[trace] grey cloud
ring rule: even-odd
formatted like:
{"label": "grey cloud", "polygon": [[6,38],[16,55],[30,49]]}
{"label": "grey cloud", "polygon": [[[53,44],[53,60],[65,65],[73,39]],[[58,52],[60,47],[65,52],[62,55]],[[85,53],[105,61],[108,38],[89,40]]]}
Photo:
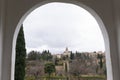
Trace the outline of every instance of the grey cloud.
{"label": "grey cloud", "polygon": [[70,4],[67,5],[62,3],[61,4],[55,3],[53,4],[48,4],[41,7],[36,10],[29,15],[24,22],[24,28],[27,48],[35,48],[33,49],[44,46],[42,45],[47,45],[50,50],[56,51],[64,49],[67,46],[74,50],[78,49],[82,51],[98,50],[104,50],[104,44],[102,35],[99,27],[97,23],[93,17],[86,11],[77,6]]}

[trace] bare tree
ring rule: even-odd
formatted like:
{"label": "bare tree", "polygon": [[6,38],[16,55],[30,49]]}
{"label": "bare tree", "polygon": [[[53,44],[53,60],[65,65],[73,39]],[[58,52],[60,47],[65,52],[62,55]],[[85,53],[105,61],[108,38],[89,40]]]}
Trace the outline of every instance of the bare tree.
{"label": "bare tree", "polygon": [[26,69],[26,76],[35,76],[33,77],[43,76],[45,74],[44,71],[44,64],[42,62],[36,61],[32,61],[28,62]]}
{"label": "bare tree", "polygon": [[86,66],[85,60],[82,60],[78,59],[80,60],[75,60],[70,63],[70,68],[69,73],[72,75],[78,76],[82,74],[86,74],[87,72],[87,68],[86,70],[87,64]]}

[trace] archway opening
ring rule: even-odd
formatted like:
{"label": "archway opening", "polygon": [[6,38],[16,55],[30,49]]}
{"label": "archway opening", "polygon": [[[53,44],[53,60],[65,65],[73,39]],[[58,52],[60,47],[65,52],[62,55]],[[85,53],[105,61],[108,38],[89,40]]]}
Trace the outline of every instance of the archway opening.
{"label": "archway opening", "polygon": [[[26,67],[31,67],[26,74],[29,75],[35,74],[43,77],[45,75],[46,75],[43,70],[44,70],[44,64],[48,59],[47,60],[48,56],[46,59],[40,58],[45,56],[46,55],[42,56],[43,54],[47,54],[47,49],[51,53],[54,60],[50,62],[55,64],[56,70],[54,77],[56,76],[58,77],[59,75],[66,76],[65,74],[66,74],[75,78],[74,76],[89,75],[95,76],[98,75],[106,75],[106,71],[105,56],[104,51],[105,51],[104,47],[104,43],[101,31],[96,21],[92,15],[84,9],[72,4],[62,3],[49,3],[47,4],[42,6],[34,10],[25,20],[23,24],[25,31],[26,43],[28,53],[30,50],[33,51],[28,54],[28,64],[30,65]],[[69,51],[66,49],[63,54],[62,52],[66,46],[70,48],[71,50]],[[38,63],[34,62],[35,59],[35,62],[37,58],[37,60],[39,59],[41,63],[42,64]],[[35,66],[30,66],[34,64],[30,62],[32,59],[34,63],[36,63]],[[37,57],[33,59],[34,55],[37,55],[41,57]],[[67,69],[64,69],[65,65],[67,66]],[[74,54],[74,59],[72,59],[72,58]],[[41,62],[41,59],[45,61]],[[46,53],[43,52],[44,49]],[[85,66],[80,66],[83,65]],[[66,70],[67,72],[64,71]]]}
{"label": "archway opening", "polygon": [[[76,29],[79,30],[81,29]],[[51,4],[50,2],[49,4]],[[68,46],[67,44],[66,46]],[[55,28],[54,27],[54,29],[55,29]],[[86,28],[86,30],[87,30],[87,29]],[[75,31],[74,30],[74,32],[75,32]],[[68,36],[68,35],[67,34],[67,36]]]}

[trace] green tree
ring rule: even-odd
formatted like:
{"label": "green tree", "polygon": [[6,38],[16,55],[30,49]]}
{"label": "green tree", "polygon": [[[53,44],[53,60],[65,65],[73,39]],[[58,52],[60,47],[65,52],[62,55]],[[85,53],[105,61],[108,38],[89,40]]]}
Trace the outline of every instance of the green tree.
{"label": "green tree", "polygon": [[58,65],[59,60],[60,59],[56,58],[55,58],[54,62],[55,60],[55,65]]}
{"label": "green tree", "polygon": [[71,52],[70,55],[70,59],[73,60],[74,58],[74,53]]}
{"label": "green tree", "polygon": [[45,74],[46,72],[49,76],[49,78],[51,74],[56,71],[55,66],[53,63],[46,63],[44,68]]}
{"label": "green tree", "polygon": [[34,51],[30,51],[32,52],[29,52],[27,57],[29,57],[26,59],[31,60],[40,60],[41,59],[41,55],[40,52]]}
{"label": "green tree", "polygon": [[23,26],[22,26],[20,30],[17,38],[16,47],[16,54],[15,67],[15,80],[24,80],[25,72],[25,64],[26,54],[25,41],[24,37]]}
{"label": "green tree", "polygon": [[103,63],[102,58],[103,60],[103,55],[102,54],[98,54],[97,57],[99,59],[99,63],[101,70],[103,67]]}
{"label": "green tree", "polygon": [[43,60],[49,61],[47,60],[52,60],[52,56],[50,52],[49,53],[49,49],[48,51],[47,50],[43,51],[41,55]]}

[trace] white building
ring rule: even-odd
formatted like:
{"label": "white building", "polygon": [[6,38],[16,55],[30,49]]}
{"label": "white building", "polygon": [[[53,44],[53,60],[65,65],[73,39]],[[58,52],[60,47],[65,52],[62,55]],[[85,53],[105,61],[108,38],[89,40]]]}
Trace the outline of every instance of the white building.
{"label": "white building", "polygon": [[61,54],[56,54],[56,57],[59,59],[61,59]]}
{"label": "white building", "polygon": [[71,51],[70,52],[66,46],[65,52],[64,50],[63,55],[63,56],[67,56],[70,57]]}

